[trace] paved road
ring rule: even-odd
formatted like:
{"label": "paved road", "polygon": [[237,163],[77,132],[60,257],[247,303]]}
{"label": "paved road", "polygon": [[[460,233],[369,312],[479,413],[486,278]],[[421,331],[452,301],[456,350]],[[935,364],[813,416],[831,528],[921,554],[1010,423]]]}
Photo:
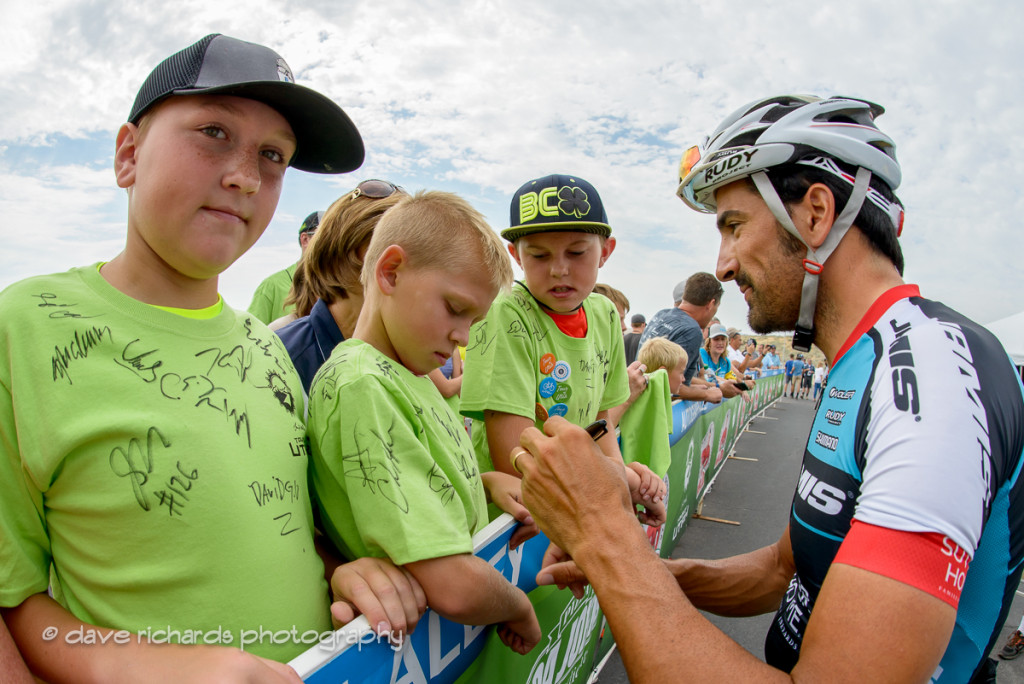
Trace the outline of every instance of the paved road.
{"label": "paved road", "polygon": [[[774,542],[787,523],[789,508],[813,414],[811,401],[782,398],[765,412],[765,417],[753,420],[736,444],[734,455],[756,461],[732,459],[727,462],[704,500],[702,515],[739,522],[737,526],[693,518],[674,551],[673,557],[721,558],[753,550]],[[771,618],[771,614],[749,618],[726,618],[705,614],[712,623],[763,661],[763,641]],[[1017,660],[999,662],[998,679],[1000,684],[1024,684],[1024,654]],[[623,684],[629,681],[617,651],[608,660],[598,679],[601,684]],[[1006,625],[993,653],[998,652],[1017,625],[1024,610],[1024,598],[1019,590]]]}

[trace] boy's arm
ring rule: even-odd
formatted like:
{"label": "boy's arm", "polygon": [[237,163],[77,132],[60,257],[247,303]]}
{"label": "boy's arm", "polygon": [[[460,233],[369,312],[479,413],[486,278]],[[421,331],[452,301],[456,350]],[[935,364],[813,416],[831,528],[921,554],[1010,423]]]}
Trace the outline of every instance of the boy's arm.
{"label": "boy's arm", "polygon": [[499,631],[503,642],[518,653],[527,653],[540,641],[541,631],[532,605],[524,592],[511,584],[483,559],[470,554],[457,554],[437,558],[411,562],[406,567],[424,588],[429,606],[440,615],[457,623],[475,625],[501,623],[502,627]]}
{"label": "boy's arm", "polygon": [[[256,682],[302,684],[294,670],[284,664],[261,658],[238,648],[219,646],[154,643],[129,632],[103,628],[82,622],[45,594],[34,594],[14,608],[2,609],[3,616],[20,651],[36,676],[54,684],[62,682],[98,682],[106,684],[178,681],[191,682]],[[96,637],[87,647],[77,643],[69,644],[66,639],[73,634]]]}
{"label": "boy's arm", "polygon": [[34,680],[27,668],[4,622],[0,620],[0,672],[5,673],[5,681],[11,684],[33,684]]}
{"label": "boy's arm", "polygon": [[519,445],[520,436],[525,429],[534,426],[534,420],[514,414],[488,410],[484,410],[484,417],[488,446],[495,470],[512,475],[516,477],[521,477],[520,473],[513,469],[510,460],[510,455],[513,449]]}

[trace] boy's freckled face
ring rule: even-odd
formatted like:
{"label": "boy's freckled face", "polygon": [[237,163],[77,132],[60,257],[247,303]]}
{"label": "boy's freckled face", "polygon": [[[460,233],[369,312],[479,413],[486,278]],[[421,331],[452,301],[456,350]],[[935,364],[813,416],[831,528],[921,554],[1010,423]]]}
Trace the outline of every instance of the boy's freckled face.
{"label": "boy's freckled face", "polygon": [[381,316],[393,354],[382,350],[417,375],[424,375],[444,364],[454,351],[456,345],[467,346],[470,325],[483,319],[497,294],[497,289],[492,286],[490,274],[481,264],[451,269],[409,267],[407,263],[399,272],[393,293],[384,299]]}
{"label": "boy's freckled face", "polygon": [[127,161],[117,158],[118,184],[130,189],[129,218],[129,245],[135,244],[153,253],[169,270],[194,279],[207,279],[219,274],[250,248],[267,227],[277,206],[285,171],[297,145],[289,123],[274,109],[254,100],[228,96],[182,96],[171,98],[152,111],[143,130],[136,129],[134,149]]}
{"label": "boy's freckled face", "polygon": [[520,238],[509,248],[513,257],[523,270],[527,287],[536,299],[555,312],[567,313],[576,310],[592,291],[597,281],[599,269],[614,249],[614,238],[601,239],[598,235],[578,232],[557,231],[527,235]]}

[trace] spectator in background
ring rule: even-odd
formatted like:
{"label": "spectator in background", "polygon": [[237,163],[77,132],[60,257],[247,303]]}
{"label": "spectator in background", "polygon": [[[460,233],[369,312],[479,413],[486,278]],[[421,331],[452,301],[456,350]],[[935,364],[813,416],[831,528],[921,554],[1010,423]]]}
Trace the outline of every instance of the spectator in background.
{"label": "spectator in background", "polygon": [[783,395],[790,393],[792,388],[793,370],[795,362],[795,355],[791,353],[789,359],[785,364],[784,373],[784,382]]}
{"label": "spectator in background", "polygon": [[753,339],[748,340],[744,351],[739,351],[743,340],[740,331],[736,328],[731,328],[727,331],[729,336],[727,350],[727,354],[737,378],[742,378],[752,370],[761,366],[762,360],[760,356],[756,354],[756,344]]}
{"label": "spectator in background", "polygon": [[805,365],[803,353],[798,353],[792,367],[792,375],[789,380],[790,390],[790,395],[792,398],[796,398],[801,385],[803,372]]}
{"label": "spectator in background", "polygon": [[401,188],[389,182],[375,179],[362,182],[359,186],[334,202],[324,215],[318,234],[298,265],[290,303],[294,305],[299,318],[275,331],[283,342],[298,372],[307,395],[316,372],[340,342],[351,337],[363,303],[363,290],[360,279],[364,256],[379,218],[407,194]]}
{"label": "spectator in background", "polygon": [[631,318],[631,330],[623,335],[625,356],[627,365],[633,363],[637,357],[639,346],[639,341],[646,326],[646,318],[641,314],[634,314]]}
{"label": "spectator in background", "polygon": [[818,396],[823,384],[826,370],[823,362],[819,362],[814,372],[813,381],[813,400],[817,400]]}
{"label": "spectator in background", "polygon": [[[285,301],[290,291],[298,262],[269,276],[261,282],[255,291],[248,309],[249,313],[268,325],[277,319],[289,313],[294,308],[286,305]],[[314,211],[305,218],[299,228],[298,237],[301,253],[304,254],[324,215],[324,211]]]}
{"label": "spectator in background", "polygon": [[766,370],[775,369],[779,368],[781,364],[781,360],[776,353],[776,349],[774,345],[766,345],[766,350],[762,364],[762,368]]}
{"label": "spectator in background", "polygon": [[625,316],[631,306],[627,297],[620,291],[606,284],[598,283],[594,287],[593,292],[603,295],[612,301],[616,308],[619,318],[622,332],[626,333]]}
{"label": "spectator in background", "polygon": [[697,273],[678,283],[673,290],[674,307],[660,310],[652,317],[641,337],[640,346],[653,337],[665,337],[681,346],[687,353],[689,361],[684,377],[684,383],[679,389],[678,394],[682,400],[720,403],[724,395],[720,388],[710,385],[698,375],[701,344],[704,338],[703,329],[709,325],[717,312],[724,289],[719,281],[710,273]]}

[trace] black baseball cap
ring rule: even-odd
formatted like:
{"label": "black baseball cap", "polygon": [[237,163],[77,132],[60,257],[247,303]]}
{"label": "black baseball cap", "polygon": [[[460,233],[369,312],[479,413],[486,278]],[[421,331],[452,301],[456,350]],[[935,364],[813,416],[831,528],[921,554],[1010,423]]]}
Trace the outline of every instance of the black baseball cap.
{"label": "black baseball cap", "polygon": [[316,173],[343,173],[355,170],[362,164],[365,155],[363,143],[358,130],[340,107],[324,95],[295,83],[291,69],[281,56],[269,48],[219,34],[211,34],[166,59],[148,75],[136,98],[127,121],[136,125],[142,116],[155,105],[172,95],[207,94],[233,95],[259,101],[278,111],[289,123],[297,139],[297,149],[290,163],[293,168]]}
{"label": "black baseball cap", "polygon": [[323,218],[325,212],[321,210],[313,212],[306,217],[301,224],[298,231],[299,235],[316,230]]}
{"label": "black baseball cap", "polygon": [[510,227],[501,232],[502,237],[512,242],[526,235],[542,232],[564,231],[592,233],[606,237],[611,234],[611,228],[600,197],[592,184],[577,176],[561,174],[554,174],[526,182],[516,192],[512,200],[510,210]]}

